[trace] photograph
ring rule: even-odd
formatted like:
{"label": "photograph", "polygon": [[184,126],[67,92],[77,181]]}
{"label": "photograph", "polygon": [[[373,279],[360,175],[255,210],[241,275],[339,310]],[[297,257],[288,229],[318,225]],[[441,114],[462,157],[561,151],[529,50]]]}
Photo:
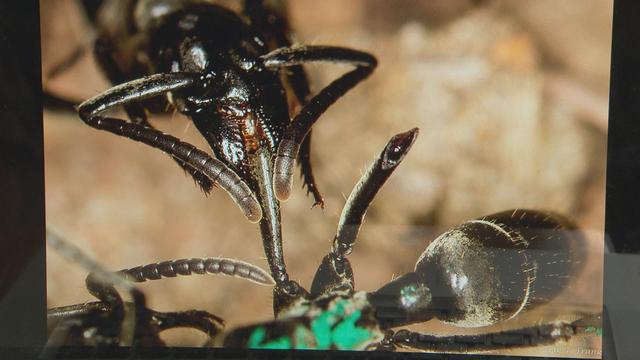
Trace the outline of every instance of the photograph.
{"label": "photograph", "polygon": [[452,353],[602,359],[602,334],[605,185],[613,1],[521,1],[507,0],[325,0],[146,0],[62,1],[40,0],[47,239],[46,272],[49,346],[158,346]]}

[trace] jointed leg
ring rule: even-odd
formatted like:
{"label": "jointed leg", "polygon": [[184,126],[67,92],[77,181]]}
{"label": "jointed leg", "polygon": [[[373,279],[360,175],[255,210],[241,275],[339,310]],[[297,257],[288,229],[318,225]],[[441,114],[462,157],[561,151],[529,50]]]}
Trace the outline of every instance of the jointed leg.
{"label": "jointed leg", "polygon": [[367,210],[378,192],[409,151],[418,134],[419,129],[415,128],[406,132],[398,134],[390,139],[383,150],[360,180],[355,186],[346,202],[341,215],[336,235],[333,241],[331,252],[324,258],[314,278],[311,291],[313,296],[323,293],[337,287],[343,287],[354,288],[354,282],[350,263],[346,257],[350,254]]}
{"label": "jointed leg", "polygon": [[[94,338],[94,342],[115,345],[124,345],[119,334],[121,327],[122,320],[114,317],[113,311],[110,306],[103,302],[99,301],[56,308],[48,310],[47,318],[50,328],[49,343],[57,345],[70,343],[80,345],[86,345],[81,339],[84,331],[92,327],[100,329],[100,340]],[[213,338],[224,329],[224,320],[206,311],[192,310],[176,312],[160,312],[146,308],[138,313],[145,313],[144,321],[138,321],[135,343],[142,345],[160,345],[159,341],[149,339],[157,339],[157,333],[174,328],[184,327],[198,330]],[[132,303],[123,303],[125,307],[130,309],[136,306]],[[111,334],[104,332],[110,329],[119,332]]]}
{"label": "jointed leg", "polygon": [[[318,188],[312,169],[310,156],[311,150],[311,142],[313,130],[309,130],[302,143],[298,155],[297,161],[300,167],[303,185],[307,190],[307,194],[311,193],[314,198],[314,203],[311,207],[319,206],[324,209],[324,200],[322,195]],[[297,98],[299,103],[304,107],[308,103],[310,92],[308,78],[301,64],[288,68],[287,79]]]}
{"label": "jointed leg", "polygon": [[298,154],[298,162],[301,168],[301,176],[303,180],[303,184],[307,190],[307,194],[311,193],[314,198],[314,203],[311,207],[319,206],[324,209],[324,200],[317,186],[312,169],[310,159],[310,152],[312,131],[310,130],[302,142],[300,150]]}
{"label": "jointed leg", "polygon": [[[127,280],[135,282],[142,282],[180,275],[186,276],[194,274],[221,274],[240,278],[263,285],[271,285],[275,282],[268,273],[255,265],[238,260],[226,258],[193,258],[168,261],[146,265],[118,271],[117,274]],[[205,311],[192,310],[181,312],[170,312],[166,313],[154,311],[146,308],[143,295],[139,293],[135,299],[137,317],[135,338],[148,344],[162,331],[179,327],[188,327],[202,331],[212,338],[224,328],[224,321],[218,317]],[[115,295],[119,297],[114,287],[97,281],[92,273],[87,278],[87,289],[104,303],[110,303]]]}
{"label": "jointed leg", "polygon": [[[114,287],[99,279],[93,273],[87,277],[87,289],[101,301],[74,305],[48,310],[48,320],[52,326],[51,334],[58,339],[52,339],[52,343],[63,343],[71,331],[82,333],[84,329],[94,327],[100,330],[100,342],[109,341],[116,346],[133,342],[140,345],[158,345],[162,343],[157,333],[166,330],[179,327],[192,328],[203,332],[212,338],[224,328],[224,321],[218,317],[205,311],[192,310],[179,312],[159,312],[146,308],[144,294],[134,289],[132,293],[134,303],[124,303]],[[220,258],[197,258],[168,261],[120,271],[116,273],[126,280],[141,282],[180,275],[203,274],[223,274],[237,277],[265,285],[273,285],[273,280],[268,273],[254,265],[234,259]],[[125,326],[125,317],[128,312],[134,314],[135,321]]]}
{"label": "jointed leg", "polygon": [[156,324],[159,331],[163,331],[176,328],[190,328],[198,330],[208,335],[212,339],[224,329],[224,320],[208,312],[204,311],[192,310],[176,312],[159,312],[151,310],[151,317]]}
{"label": "jointed leg", "polygon": [[[86,284],[88,291],[102,302],[109,305],[110,310],[108,316],[108,320],[102,326],[106,328],[113,327],[118,327],[120,331],[118,337],[120,345],[162,346],[164,343],[159,337],[159,329],[157,325],[153,320],[151,310],[146,307],[146,298],[143,293],[133,287],[129,287],[128,291],[134,302],[128,306],[124,303],[113,285],[97,279],[94,274],[90,274],[86,280]],[[121,314],[123,316],[114,316]]]}
{"label": "jointed leg", "polygon": [[[120,342],[120,337],[121,327],[119,326],[122,322],[121,313],[112,313],[110,306],[105,303],[99,301],[53,308],[47,310],[47,328],[48,334],[47,347],[51,346],[72,345],[90,345],[94,344],[111,345],[118,345]],[[86,331],[93,328],[98,330],[90,339],[84,336]]]}
{"label": "jointed leg", "polygon": [[324,111],[348,91],[371,74],[377,63],[376,59],[370,54],[346,48],[317,46],[304,46],[300,47],[278,49],[262,57],[265,65],[270,68],[277,68],[294,66],[309,62],[323,62],[348,63],[357,67],[353,70],[348,72],[332,82],[309,101],[294,118],[290,126],[286,129],[283,139],[280,143],[274,166],[274,190],[279,200],[286,201],[290,195],[292,184],[293,164],[298,155],[301,144],[315,122]]}
{"label": "jointed leg", "polygon": [[[204,332],[212,337],[221,331],[225,322],[216,316],[204,311],[193,310],[181,312],[162,313],[147,308],[145,296],[127,280],[142,281],[150,279],[195,273],[220,273],[238,277],[262,284],[269,284],[270,276],[263,270],[254,265],[237,260],[222,258],[188,259],[153,264],[113,273],[104,269],[74,246],[64,241],[51,230],[47,228],[47,242],[64,257],[91,271],[86,280],[87,290],[101,301],[61,307],[48,310],[47,315],[50,337],[49,344],[104,345],[132,345],[153,346],[164,345],[158,334],[162,331],[177,327],[190,327]],[[114,286],[115,284],[130,294],[134,303],[124,303]],[[94,329],[88,337],[84,331]]]}
{"label": "jointed leg", "polygon": [[60,62],[54,65],[47,71],[45,75],[45,79],[52,79],[57,77],[63,73],[70,69],[83,57],[86,52],[86,46],[78,46],[70,55],[66,57]]}
{"label": "jointed leg", "polygon": [[196,81],[192,75],[181,73],[170,73],[153,75],[116,86],[98,96],[86,101],[79,106],[79,116],[90,126],[132,139],[146,144],[161,150],[208,177],[214,183],[225,189],[251,222],[258,222],[262,216],[262,211],[255,197],[241,178],[223,163],[191,145],[176,138],[140,124],[129,123],[121,119],[103,116],[100,114],[114,107],[137,102],[173,91],[189,87]]}
{"label": "jointed leg", "polygon": [[[131,283],[104,269],[74,246],[64,241],[51,230],[47,228],[47,243],[55,249],[60,255],[92,272],[86,280],[87,290],[101,300],[101,305],[93,303],[72,306],[50,312],[50,317],[58,323],[67,333],[79,330],[74,339],[81,342],[86,340],[108,345],[131,345],[135,342],[142,345],[154,345],[163,343],[155,333],[147,331],[148,315],[145,298],[143,294],[132,286]],[[118,286],[130,294],[133,300],[133,306],[127,308],[113,285]],[[96,332],[87,339],[84,330],[94,328]]]}
{"label": "jointed leg", "polygon": [[[282,1],[278,1],[274,6],[266,6],[265,1],[259,0],[246,0],[244,6],[244,12],[249,18],[254,25],[262,29],[262,33],[266,34],[268,44],[275,49],[291,46],[290,31],[290,25],[287,18],[286,2]],[[314,198],[314,207],[318,205],[324,208],[324,200],[319,190],[313,174],[310,159],[311,130],[309,131],[302,144],[297,159],[298,163],[300,167],[303,183],[306,188],[308,193],[312,193]],[[298,104],[302,106],[306,105],[309,99],[310,91],[307,75],[302,65],[291,65],[285,73],[284,77],[294,94]]]}
{"label": "jointed leg", "polygon": [[[136,69],[130,70],[130,73],[126,74],[122,71],[114,59],[115,47],[108,37],[100,37],[95,41],[94,48],[94,52],[95,58],[107,78],[114,84],[121,84],[133,80],[132,75],[134,78],[144,76],[144,72],[140,69]],[[143,105],[138,102],[133,102],[122,105],[132,123],[138,124],[150,128],[154,128],[148,121]],[[188,173],[194,180],[199,187],[207,194],[212,190],[213,184],[207,176],[177,158],[173,157],[180,167]]]}
{"label": "jointed leg", "polygon": [[[311,193],[314,198],[314,202],[313,207],[318,206],[324,209],[324,200],[322,195],[318,188],[312,169],[310,156],[311,150],[311,142],[313,130],[309,130],[302,143],[299,151],[297,161],[300,167],[303,185],[307,190],[307,194]],[[287,77],[288,81],[294,92],[299,103],[303,106],[307,104],[310,93],[308,81],[306,74],[301,65],[289,67]]]}
{"label": "jointed leg", "polygon": [[577,335],[595,335],[600,322],[598,314],[569,323],[565,322],[556,322],[518,329],[498,332],[474,335],[442,336],[436,336],[405,330],[400,330],[394,333],[390,332],[387,342],[391,344],[410,349],[440,352],[473,352],[551,345],[561,340],[566,341]]}

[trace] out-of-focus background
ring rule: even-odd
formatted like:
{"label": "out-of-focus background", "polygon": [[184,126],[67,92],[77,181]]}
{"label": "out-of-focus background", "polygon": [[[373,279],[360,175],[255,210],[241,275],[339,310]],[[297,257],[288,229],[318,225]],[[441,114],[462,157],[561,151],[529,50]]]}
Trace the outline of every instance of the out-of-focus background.
{"label": "out-of-focus background", "polygon": [[[380,64],[372,76],[336,103],[313,128],[312,157],[316,179],[326,201],[325,209],[314,208],[297,180],[291,200],[282,205],[284,244],[289,275],[308,287],[321,258],[328,251],[343,204],[356,181],[392,135],[416,126],[422,131],[408,156],[380,193],[369,212],[352,256],[357,289],[373,291],[396,276],[412,270],[416,259],[433,238],[452,225],[490,213],[513,208],[544,208],[570,215],[585,231],[589,240],[584,270],[554,302],[506,323],[486,329],[460,329],[437,323],[413,326],[416,330],[444,333],[472,333],[511,328],[557,319],[571,320],[580,312],[597,312],[601,310],[605,164],[612,2],[599,0],[478,1],[466,0],[349,0],[295,0],[288,4],[297,43],[345,46],[374,53]],[[170,259],[200,256],[227,256],[266,266],[257,226],[249,224],[226,194],[217,189],[207,198],[168,156],[133,141],[90,128],[72,114],[45,111],[47,223],[108,268],[113,270]],[[41,1],[44,88],[61,96],[83,100],[109,88],[91,58],[92,33],[75,1]],[[196,276],[141,284],[152,308],[167,311],[193,308],[207,310],[225,318],[230,327],[271,318],[271,289],[233,279]],[[50,251],[47,257],[48,302],[51,307],[92,300],[84,288],[85,271]],[[600,358],[600,338],[590,338],[538,349],[507,351],[512,354]],[[181,115],[159,117],[153,124],[208,151],[194,127]],[[308,65],[314,91],[318,91],[349,68],[336,65]],[[46,73],[80,46],[90,49],[74,67],[54,78],[47,78]],[[196,345],[203,340],[197,332],[173,331],[166,335],[177,344]]]}

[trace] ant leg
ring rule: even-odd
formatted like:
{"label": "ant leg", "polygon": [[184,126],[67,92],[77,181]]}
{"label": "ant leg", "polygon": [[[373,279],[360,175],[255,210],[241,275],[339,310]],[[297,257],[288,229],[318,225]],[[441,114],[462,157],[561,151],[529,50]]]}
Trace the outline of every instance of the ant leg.
{"label": "ant leg", "polygon": [[577,335],[597,335],[599,331],[600,315],[592,315],[570,323],[561,321],[518,329],[474,335],[436,336],[415,332],[403,329],[396,332],[392,337],[393,344],[407,349],[441,352],[451,351],[456,352],[473,352],[506,349],[551,345],[561,340],[566,341]]}
{"label": "ant leg", "polygon": [[[112,83],[117,84],[123,83],[132,80],[130,75],[124,74],[114,59],[113,55],[115,51],[115,47],[109,38],[103,36],[96,39],[94,46],[94,52],[95,58],[105,75]],[[175,157],[173,157],[177,164],[191,176],[199,187],[207,194],[212,190],[213,184],[207,176]],[[140,103],[128,103],[123,106],[131,122],[137,124],[150,128],[154,128],[148,121],[144,108]],[[143,71],[135,71],[134,74],[139,74],[139,76],[144,76]]]}
{"label": "ant leg", "polygon": [[[56,309],[48,314],[48,318],[56,319],[66,328],[68,333],[73,329],[80,330],[77,338],[82,340],[90,340],[99,344],[112,345],[130,345],[134,343],[145,345],[159,345],[163,343],[157,335],[157,331],[149,327],[149,316],[144,295],[127,281],[115,274],[104,269],[73,245],[64,241],[50,229],[47,229],[47,243],[61,255],[70,261],[77,263],[91,272],[86,281],[87,288],[91,294],[97,297],[101,302],[78,305]],[[131,296],[134,303],[134,307],[126,307],[120,296],[115,289],[114,285],[126,290]],[[85,338],[84,329],[95,329],[95,334],[89,338]]]}
{"label": "ant leg", "polygon": [[144,72],[140,68],[129,69],[125,74],[122,70],[114,58],[114,54],[117,52],[116,47],[108,37],[104,36],[99,36],[95,41],[93,45],[93,50],[95,59],[103,73],[111,83],[118,84],[133,80],[133,77],[143,76]]}
{"label": "ant leg", "polygon": [[[94,42],[92,47],[94,58],[99,68],[109,81],[114,84],[117,84],[132,80],[123,73],[113,58],[114,46],[108,38],[104,37],[98,37]],[[53,65],[45,74],[45,78],[50,79],[54,78],[65,72],[76,64],[87,52],[88,46],[78,46],[71,54],[58,63]],[[45,107],[52,110],[76,112],[76,106],[83,101],[76,101],[55,95],[45,90],[43,92],[43,103]],[[125,109],[131,120],[139,123],[130,110],[128,104]],[[138,116],[141,110],[137,109],[133,111]]]}
{"label": "ant leg", "polygon": [[153,322],[151,310],[146,307],[146,299],[143,293],[130,285],[128,291],[133,300],[133,306],[126,306],[117,292],[114,286],[99,279],[95,273],[91,273],[85,280],[88,291],[103,303],[109,305],[112,318],[116,313],[117,317],[111,320],[103,327],[114,327],[113,324],[120,324],[119,329],[119,345],[161,346],[165,344],[159,337],[159,327]]}
{"label": "ant leg", "polygon": [[71,305],[52,308],[47,310],[47,317],[48,327],[53,328],[59,322],[76,315],[86,315],[93,312],[100,313],[104,313],[109,311],[109,307],[105,303],[97,301],[99,302],[91,302],[80,304]]}
{"label": "ant leg", "polygon": [[[286,3],[280,0],[275,6],[266,7],[263,0],[245,0],[243,11],[255,26],[262,29],[262,32],[266,34],[268,44],[274,48],[291,47],[290,32],[291,34],[290,25],[286,16],[287,12]],[[324,208],[324,200],[319,190],[313,174],[310,158],[311,132],[310,130],[301,145],[297,160],[300,167],[303,184],[307,190],[307,194],[311,193],[314,198],[314,203],[312,207],[319,206]],[[302,106],[306,105],[310,92],[308,79],[306,74],[302,65],[292,65],[284,75],[284,77],[294,94],[298,104]]]}
{"label": "ant leg", "polygon": [[117,344],[119,329],[117,328],[109,335],[109,329],[113,330],[112,326],[104,326],[104,324],[117,323],[121,323],[111,316],[111,310],[110,306],[102,302],[90,302],[88,303],[78,304],[47,309],[47,335],[48,333],[47,347],[65,345],[81,345],[85,344],[85,338],[83,334],[87,330],[94,328],[102,330],[99,334],[101,338],[100,343]]}
{"label": "ant leg", "polygon": [[[95,58],[105,75],[112,83],[117,84],[123,83],[132,80],[131,74],[125,74],[116,62],[113,56],[115,52],[115,47],[109,38],[103,36],[96,39],[94,46],[94,52]],[[177,164],[191,176],[199,187],[207,194],[213,189],[213,183],[206,175],[191,167],[186,163],[175,157],[173,157]],[[149,123],[143,106],[138,103],[128,103],[123,106],[131,122],[150,128],[154,127]],[[133,71],[134,75],[144,76],[144,72],[140,70]]]}
{"label": "ant leg", "polygon": [[[213,188],[214,185],[210,179],[203,173],[190,166],[186,163],[175,157],[171,157],[186,173],[192,177],[196,184],[205,194],[209,194]],[[138,124],[148,128],[155,128],[148,120],[147,116],[143,107],[137,103],[132,103],[124,106],[126,112],[132,123]]]}
{"label": "ant leg", "polygon": [[[307,194],[312,193],[314,200],[312,207],[319,206],[324,209],[324,200],[322,195],[318,188],[312,169],[310,156],[311,150],[311,145],[312,131],[310,128],[302,143],[298,155],[297,161],[300,166],[301,174],[303,182],[303,186],[307,189]],[[307,104],[310,91],[307,77],[301,65],[291,66],[287,75],[288,81],[294,92],[299,103],[303,106]]]}
{"label": "ant leg", "polygon": [[274,69],[293,66],[308,62],[330,62],[347,63],[357,66],[354,70],[346,73],[325,87],[302,108],[285,131],[283,138],[279,145],[274,164],[274,190],[278,199],[282,201],[287,200],[290,195],[292,185],[293,163],[299,151],[300,145],[317,119],[330,106],[347,92],[371,74],[377,64],[376,59],[370,54],[346,48],[321,46],[302,46],[300,47],[284,48],[278,49],[262,57],[266,67]]}
{"label": "ant leg", "polygon": [[163,133],[155,129],[116,118],[102,116],[100,114],[116,106],[125,105],[191,86],[195,80],[193,76],[181,73],[151,75],[116,86],[105,92],[81,104],[78,110],[80,118],[90,126],[138,141],[163,151],[205,175],[215,184],[225,189],[251,222],[258,222],[262,216],[262,211],[255,197],[247,185],[235,172],[220,161],[213,158],[205,152],[196,148],[192,145],[181,141],[177,138]]}
{"label": "ant leg", "polygon": [[[145,308],[143,312],[148,314],[145,318],[146,324],[140,320],[136,334],[137,339],[147,337],[144,341],[137,340],[136,344],[157,345],[162,344],[149,336],[170,329],[183,327],[196,329],[206,334],[212,339],[224,329],[224,320],[206,311],[194,310],[175,312],[160,312]],[[111,325],[121,323],[112,318],[100,325],[95,324],[95,318],[106,318],[111,312],[111,308],[103,302],[93,302],[49,309],[47,315],[49,338],[49,344],[64,344],[68,342],[69,333],[76,331],[80,333],[92,326],[98,327],[103,330]],[[118,336],[112,336],[114,345],[124,344],[117,341]],[[125,307],[135,307],[134,303],[124,303]],[[80,345],[82,341],[74,340]],[[76,339],[82,335],[76,335]],[[106,336],[101,333],[102,338]],[[72,342],[75,337],[71,337]]]}
{"label": "ant leg", "polygon": [[303,180],[303,184],[307,190],[307,194],[311,193],[314,198],[314,203],[311,207],[320,206],[320,208],[324,208],[324,199],[318,188],[312,169],[310,159],[311,139],[312,131],[310,130],[304,139],[301,145],[297,161],[301,168],[301,175]]}
{"label": "ant leg", "polygon": [[[247,280],[262,285],[273,285],[274,281],[266,271],[252,264],[235,259],[221,258],[193,258],[161,262],[119,271],[116,273],[125,279],[134,282],[144,282],[148,280],[157,280],[163,278],[175,277],[179,275],[187,276],[194,274],[222,274]],[[147,329],[154,329],[158,332],[178,327],[187,327],[199,330],[207,334],[212,339],[224,328],[224,321],[220,318],[205,311],[192,310],[181,312],[162,313],[147,309],[144,314],[149,314],[146,320]],[[153,330],[147,332],[154,334]]]}
{"label": "ant leg", "polygon": [[333,241],[331,252],[325,257],[315,275],[311,289],[312,296],[329,292],[336,288],[354,288],[354,281],[351,266],[347,258],[351,252],[367,210],[378,192],[409,151],[418,134],[419,129],[415,128],[406,132],[398,134],[390,139],[383,150],[359,181],[354,187],[342,211],[336,235]]}
{"label": "ant leg", "polygon": [[52,79],[56,77],[65,72],[71,68],[85,55],[86,51],[86,47],[82,46],[78,46],[71,54],[58,63],[53,65],[46,73],[45,76],[46,79]]}
{"label": "ant leg", "polygon": [[151,311],[152,318],[157,324],[159,331],[163,331],[175,328],[183,327],[196,329],[208,335],[208,337],[212,339],[224,329],[224,320],[206,311],[192,310],[187,311],[173,312],[163,312]]}
{"label": "ant leg", "polygon": [[[196,258],[162,262],[119,271],[115,274],[126,281],[141,282],[180,275],[203,274],[223,274],[240,278],[264,285],[273,285],[273,280],[267,272],[254,265],[239,260],[223,258]],[[179,327],[188,327],[202,331],[212,338],[224,328],[224,321],[218,317],[205,311],[192,310],[181,312],[171,312],[167,313],[159,312],[146,308],[144,297],[139,293],[134,295],[134,308],[137,315],[135,338],[138,344],[156,344],[157,333],[169,329]],[[53,328],[57,325],[68,325],[79,319],[110,315],[108,324],[118,324],[123,323],[121,318],[116,319],[112,316],[115,312],[114,304],[118,306],[120,310],[127,309],[125,305],[121,300],[114,287],[98,280],[96,274],[92,274],[87,277],[87,287],[91,293],[102,301],[55,308],[48,311],[48,320]],[[120,338],[114,334],[112,338]],[[101,327],[108,328],[107,324]],[[122,314],[123,310],[116,312]]]}
{"label": "ant leg", "polygon": [[[55,111],[76,112],[76,106],[82,101],[77,101],[57,95],[43,87],[43,107],[48,110]],[[58,63],[53,65],[43,76],[47,80],[56,78],[57,77],[71,68],[86,54],[87,50],[85,46],[78,46],[71,54]]]}
{"label": "ant leg", "polygon": [[[96,39],[93,47],[95,59],[103,73],[109,80],[113,84],[121,84],[135,79],[135,78],[144,76],[143,72],[137,72],[133,75],[124,73],[120,68],[114,58],[115,48],[114,44],[106,37],[103,36]],[[123,106],[131,122],[142,125],[152,127],[149,123],[143,106],[138,103],[128,103]]]}
{"label": "ant leg", "polygon": [[[115,273],[129,281],[136,282],[142,282],[181,275],[186,276],[194,274],[222,274],[239,278],[263,285],[273,285],[274,281],[266,271],[252,264],[238,260],[225,258],[193,258],[161,262],[119,271]],[[181,312],[162,313],[144,308],[136,310],[136,314],[144,314],[142,325],[137,327],[146,331],[141,334],[137,334],[137,338],[147,339],[146,343],[150,342],[151,337],[164,330],[179,327],[188,327],[202,331],[212,338],[224,328],[224,321],[218,317],[205,311],[192,310]],[[105,292],[99,298],[104,301],[103,297],[109,292]]]}

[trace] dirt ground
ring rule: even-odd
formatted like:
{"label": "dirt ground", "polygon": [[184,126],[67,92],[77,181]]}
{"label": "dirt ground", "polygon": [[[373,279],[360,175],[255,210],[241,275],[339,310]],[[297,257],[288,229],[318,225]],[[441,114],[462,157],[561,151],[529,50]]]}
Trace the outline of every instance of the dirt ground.
{"label": "dirt ground", "polygon": [[[583,0],[578,8],[572,1],[454,1],[300,0],[289,2],[296,43],[347,46],[375,54],[380,64],[372,76],[331,107],[314,128],[312,148],[314,171],[326,203],[325,209],[310,209],[313,202],[301,188],[296,176],[292,198],[282,206],[283,234],[289,276],[308,287],[319,262],[328,251],[343,204],[356,181],[392,135],[418,126],[421,133],[408,156],[380,193],[369,212],[351,258],[359,290],[375,290],[396,276],[412,270],[416,260],[432,239],[453,224],[510,208],[549,209],[574,218],[589,238],[584,270],[574,278],[572,285],[551,304],[489,329],[462,329],[435,322],[411,327],[440,334],[485,332],[558,319],[571,320],[580,312],[600,312],[602,301],[602,260],[604,237],[604,184],[612,3],[605,1]],[[247,222],[228,196],[217,189],[207,198],[166,155],[138,143],[87,127],[73,114],[45,111],[47,223],[106,267],[113,270],[170,259],[201,256],[235,257],[267,268],[257,227]],[[165,311],[197,308],[223,316],[229,327],[272,318],[271,289],[234,279],[198,276],[141,284],[152,308]],[[43,74],[80,44],[90,45],[92,39],[72,1],[43,3]],[[84,289],[85,271],[50,251],[47,257],[48,306],[57,306],[93,300]],[[110,87],[88,55],[69,71],[44,82],[45,89],[73,99],[84,100]],[[511,354],[600,358],[600,338],[578,338],[557,346],[505,352]],[[152,119],[159,128],[209,151],[190,121],[177,114]],[[315,92],[344,72],[348,68],[336,65],[307,65]],[[203,339],[199,334],[174,330],[167,335],[174,344],[198,345]]]}

